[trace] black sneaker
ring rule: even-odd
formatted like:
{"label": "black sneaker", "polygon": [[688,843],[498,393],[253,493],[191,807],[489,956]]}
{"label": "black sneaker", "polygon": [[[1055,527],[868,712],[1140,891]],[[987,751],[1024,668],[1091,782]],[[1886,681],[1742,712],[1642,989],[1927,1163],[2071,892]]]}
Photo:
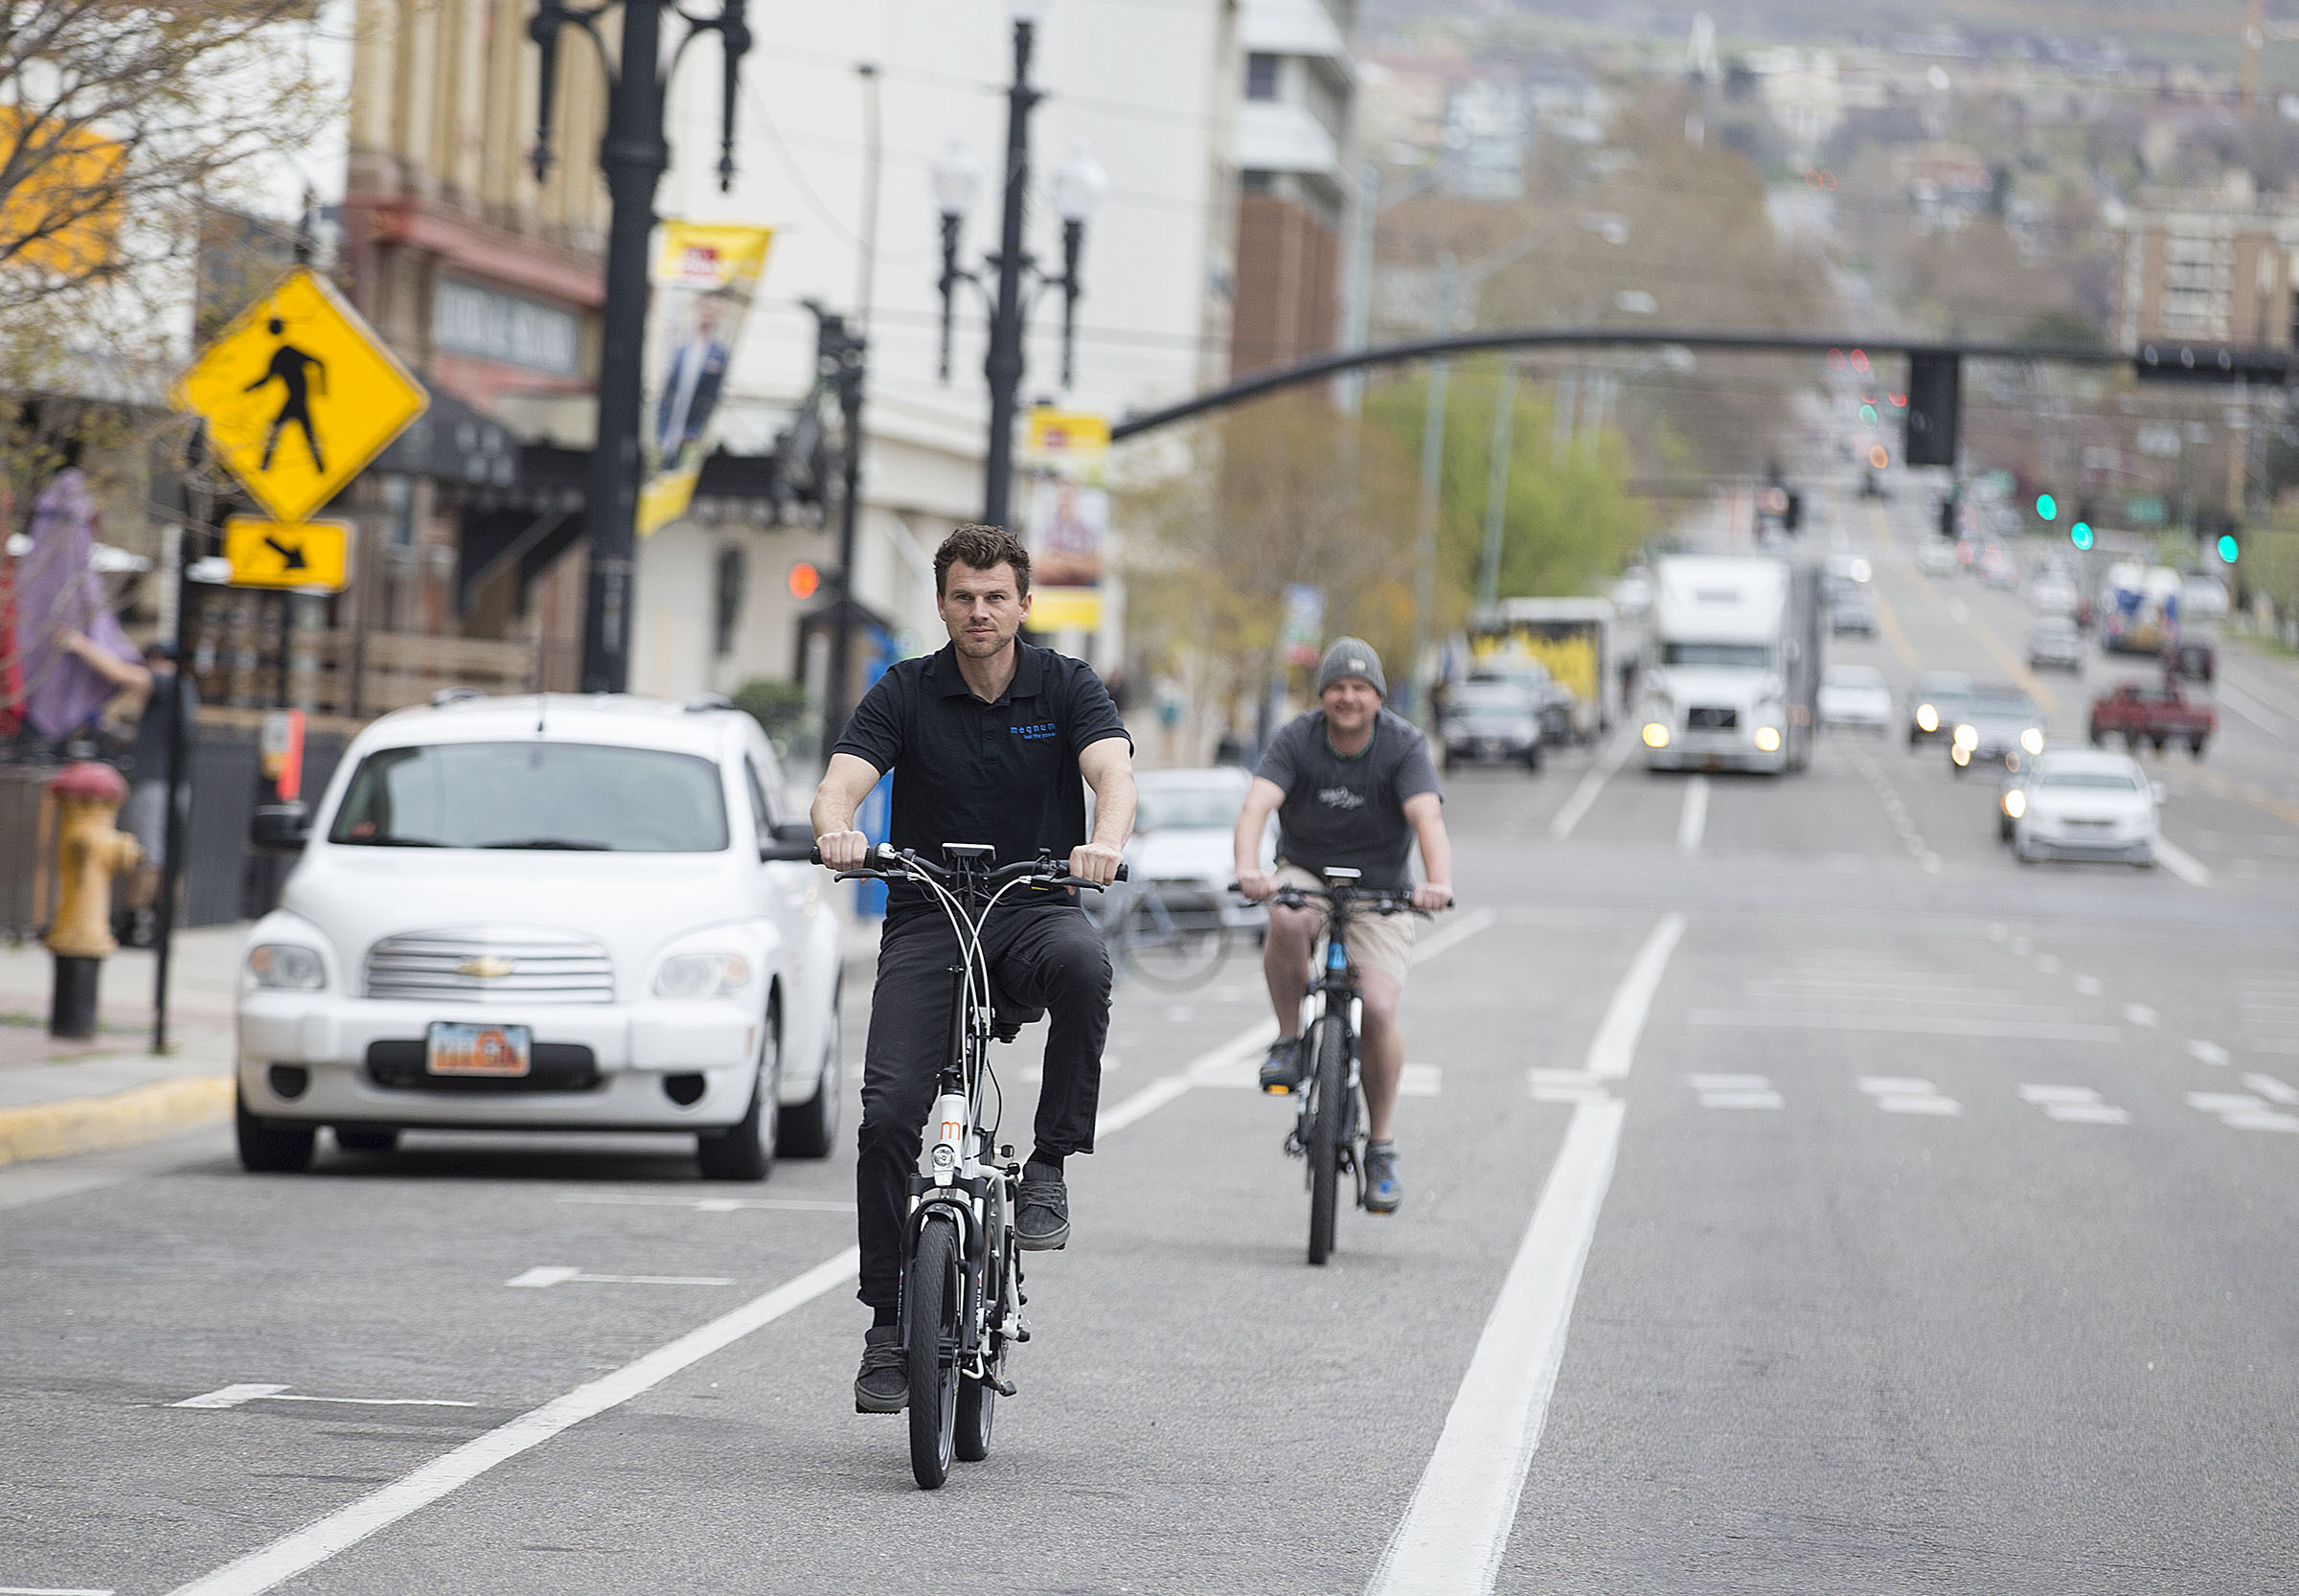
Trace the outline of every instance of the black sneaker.
{"label": "black sneaker", "polygon": [[864,1354],[854,1389],[857,1413],[893,1413],[904,1410],[908,1395],[906,1357],[898,1326],[874,1327],[866,1331]]}
{"label": "black sneaker", "polygon": [[1368,1144],[1364,1158],[1364,1190],[1363,1206],[1370,1214],[1384,1215],[1396,1213],[1401,1201],[1401,1185],[1397,1174],[1397,1155],[1393,1144]]}
{"label": "black sneaker", "polygon": [[1065,1247],[1070,1231],[1065,1184],[1060,1177],[1025,1177],[1019,1183],[1014,1229],[1017,1243],[1023,1250],[1054,1250]]}
{"label": "black sneaker", "polygon": [[1301,1041],[1299,1037],[1281,1037],[1271,1043],[1259,1074],[1259,1085],[1263,1092],[1275,1095],[1288,1095],[1298,1090],[1302,1083]]}

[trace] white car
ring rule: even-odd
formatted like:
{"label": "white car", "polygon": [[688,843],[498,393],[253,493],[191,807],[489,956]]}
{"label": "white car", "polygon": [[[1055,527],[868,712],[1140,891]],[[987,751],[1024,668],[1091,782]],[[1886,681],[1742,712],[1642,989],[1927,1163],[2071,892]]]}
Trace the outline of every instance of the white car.
{"label": "white car", "polygon": [[1834,665],[1827,668],[1817,694],[1818,718],[1823,727],[1858,727],[1883,733],[1889,730],[1895,718],[1894,700],[1880,670],[1865,665]]}
{"label": "white car", "polygon": [[305,1169],[322,1125],[349,1151],[388,1151],[403,1129],[694,1131],[706,1177],[762,1179],[778,1151],[819,1156],[830,1150],[839,1114],[838,930],[825,872],[808,864],[810,827],[779,811],[780,771],[757,722],[714,696],[686,705],[621,696],[482,697],[467,693],[383,718],[354,738],[313,813],[297,805],[259,809],[252,830],[258,848],[301,854],[276,909],[248,937],[238,1006],[238,1135],[241,1161],[252,1170]]}
{"label": "white car", "polygon": [[[1114,924],[1129,897],[1155,884],[1185,887],[1218,905],[1223,923],[1235,928],[1258,931],[1266,922],[1266,906],[1248,902],[1227,888],[1235,878],[1234,831],[1253,774],[1235,765],[1145,771],[1136,777],[1138,803],[1134,830],[1126,849],[1129,880],[1108,895],[1107,920]],[[1264,827],[1260,858],[1264,868],[1273,868],[1278,826],[1273,816]]]}
{"label": "white car", "polygon": [[2115,860],[2148,868],[2154,865],[2160,791],[2128,754],[2080,749],[2053,749],[2037,757],[2019,783],[2006,790],[2002,808],[2011,820],[2014,849],[2023,864],[2050,857]]}
{"label": "white car", "polygon": [[1946,539],[1928,538],[1919,545],[1916,562],[1920,571],[1928,576],[1937,577],[1954,576],[1960,565],[1955,544]]}

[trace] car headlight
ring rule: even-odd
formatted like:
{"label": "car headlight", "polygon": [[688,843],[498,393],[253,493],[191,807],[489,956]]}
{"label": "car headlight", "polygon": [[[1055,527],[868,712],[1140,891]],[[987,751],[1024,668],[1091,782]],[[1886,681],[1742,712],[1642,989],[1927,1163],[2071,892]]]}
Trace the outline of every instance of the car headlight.
{"label": "car headlight", "polygon": [[1916,722],[1923,731],[1929,733],[1937,731],[1940,723],[1938,712],[1934,705],[1926,703],[1919,706],[1915,716]]}
{"label": "car headlight", "polygon": [[2022,731],[2019,741],[2021,746],[2029,755],[2039,755],[2043,747],[2043,736],[2039,729],[2032,727]]}
{"label": "car headlight", "polygon": [[676,955],[664,961],[654,982],[655,994],[681,999],[708,998],[739,992],[750,984],[750,968],[746,959],[736,953],[707,952]]}
{"label": "car headlight", "polygon": [[1969,765],[1972,756],[1969,748],[1959,743],[1951,746],[1950,753],[1951,762],[1958,766]]}
{"label": "car headlight", "polygon": [[1778,751],[1781,745],[1781,735],[1777,727],[1767,726],[1758,726],[1753,735],[1753,741],[1758,750],[1767,753]]}
{"label": "car headlight", "polygon": [[264,944],[253,947],[247,956],[246,974],[255,987],[278,990],[319,991],[326,987],[325,964],[317,951],[303,946],[288,944]]}
{"label": "car headlight", "polygon": [[1669,727],[1658,720],[1646,723],[1642,733],[1643,741],[1649,748],[1661,749],[1669,745],[1671,735]]}
{"label": "car headlight", "polygon": [[1967,723],[1958,725],[1953,732],[1952,742],[1957,748],[1968,750],[1977,747],[1979,741],[1979,735],[1974,726]]}
{"label": "car headlight", "polygon": [[2002,801],[2003,811],[2009,818],[2017,819],[2024,815],[2027,806],[2024,792],[2016,787],[2006,792]]}

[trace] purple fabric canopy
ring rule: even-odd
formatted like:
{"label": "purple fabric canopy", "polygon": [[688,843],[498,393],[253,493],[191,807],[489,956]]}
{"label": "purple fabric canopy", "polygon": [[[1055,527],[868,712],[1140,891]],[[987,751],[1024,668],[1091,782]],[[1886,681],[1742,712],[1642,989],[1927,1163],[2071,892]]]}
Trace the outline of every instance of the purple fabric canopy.
{"label": "purple fabric canopy", "polygon": [[57,650],[51,638],[59,626],[83,632],[99,647],[126,661],[140,662],[140,655],[105,604],[100,581],[90,564],[97,517],[82,471],[73,467],[60,472],[36,499],[31,530],[32,549],[15,564],[16,646],[26,695],[25,719],[42,736],[61,739],[91,722],[118,689],[80,659]]}

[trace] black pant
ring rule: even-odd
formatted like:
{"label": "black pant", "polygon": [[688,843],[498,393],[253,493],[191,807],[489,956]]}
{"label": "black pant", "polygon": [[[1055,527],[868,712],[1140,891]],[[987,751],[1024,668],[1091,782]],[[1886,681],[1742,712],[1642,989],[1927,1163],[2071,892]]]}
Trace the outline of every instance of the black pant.
{"label": "black pant", "polygon": [[[937,911],[889,921],[882,935],[865,1058],[857,1175],[860,1300],[877,1309],[899,1305],[907,1178],[917,1168],[938,1075],[947,1056],[959,944],[945,915]],[[1036,1152],[1057,1156],[1092,1151],[1112,970],[1099,930],[1080,907],[1059,906],[993,910],[981,941],[996,992],[1017,1005],[1047,1010],[1051,1022],[1035,1126]]]}

